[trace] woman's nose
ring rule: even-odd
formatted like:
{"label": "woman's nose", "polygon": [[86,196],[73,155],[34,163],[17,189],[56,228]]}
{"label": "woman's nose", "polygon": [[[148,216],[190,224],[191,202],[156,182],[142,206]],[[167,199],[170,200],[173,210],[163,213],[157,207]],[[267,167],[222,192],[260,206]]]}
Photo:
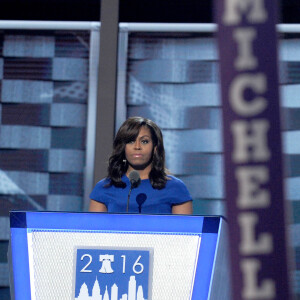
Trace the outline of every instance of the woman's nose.
{"label": "woman's nose", "polygon": [[141,149],[141,145],[140,141],[136,140],[134,145],[135,147],[135,149]]}

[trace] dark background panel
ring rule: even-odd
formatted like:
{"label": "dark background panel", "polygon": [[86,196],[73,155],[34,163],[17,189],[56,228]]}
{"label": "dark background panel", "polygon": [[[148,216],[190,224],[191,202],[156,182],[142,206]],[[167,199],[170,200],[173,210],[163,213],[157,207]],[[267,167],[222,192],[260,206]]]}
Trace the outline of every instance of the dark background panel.
{"label": "dark background panel", "polygon": [[30,150],[32,149],[12,150],[8,149],[6,150],[0,149],[0,169],[4,170],[17,171],[44,172],[48,171],[48,150]]}
{"label": "dark background panel", "polygon": [[[8,194],[0,194],[0,205],[1,209],[0,214],[1,217],[6,217],[8,216],[10,211],[14,210],[27,211],[32,211],[37,210],[36,204],[35,206],[34,204],[34,200],[30,197],[24,194],[16,194],[12,195]],[[0,255],[3,255],[1,251],[4,249],[0,249]],[[44,203],[42,207],[46,207],[46,203]],[[1,296],[0,299],[2,300]]]}
{"label": "dark background panel", "polygon": [[10,297],[9,288],[4,287],[0,287],[0,299],[3,300],[8,300],[12,299]]}
{"label": "dark background panel", "polygon": [[[120,10],[119,14],[120,22],[167,22],[202,23],[213,22],[212,11],[212,5],[213,1],[209,0],[120,0]],[[98,21],[100,18],[100,0],[6,0],[0,1],[0,19],[5,20],[50,20],[83,21]],[[281,0],[281,23],[300,23],[300,0]]]}
{"label": "dark background panel", "polygon": [[50,126],[50,108],[51,108],[49,104],[12,104],[2,103],[2,125],[18,125],[39,126]]}
{"label": "dark background panel", "polygon": [[0,0],[0,19],[5,20],[64,20],[68,21],[75,20],[99,20],[100,10],[100,5],[98,0]]}
{"label": "dark background panel", "polygon": [[83,194],[83,178],[82,174],[66,173],[51,173],[50,175],[49,194],[54,195],[74,195],[74,196]]}
{"label": "dark background panel", "polygon": [[7,255],[6,255],[8,251],[8,241],[0,240],[0,263],[4,263],[7,262]]}
{"label": "dark background panel", "polygon": [[18,79],[23,80],[21,79],[34,80],[52,80],[52,59],[48,58],[30,58],[26,57],[24,58],[14,57],[12,58],[4,58],[4,68],[3,75],[4,79]]}
{"label": "dark background panel", "polygon": [[199,0],[150,0],[120,0],[120,22],[160,22],[173,23],[171,22],[180,23],[207,23],[212,22],[212,1],[204,0],[199,1]]}
{"label": "dark background panel", "polygon": [[89,33],[87,32],[79,32],[81,31],[72,32],[72,34],[71,35],[69,31],[57,31],[55,37],[55,57],[67,57],[84,58],[88,59],[89,55],[89,52],[87,48],[87,45],[89,45]]}

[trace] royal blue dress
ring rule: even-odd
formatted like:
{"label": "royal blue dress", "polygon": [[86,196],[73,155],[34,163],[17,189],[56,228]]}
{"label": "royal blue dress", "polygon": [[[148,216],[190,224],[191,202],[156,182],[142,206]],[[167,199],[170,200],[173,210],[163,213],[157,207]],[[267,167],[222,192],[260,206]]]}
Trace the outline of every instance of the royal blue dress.
{"label": "royal blue dress", "polygon": [[[175,205],[184,203],[192,200],[192,199],[184,183],[178,178],[169,175],[165,188],[159,190],[152,187],[149,179],[141,180],[140,185],[136,188],[132,189],[129,202],[129,213],[160,214],[168,214],[172,213],[172,206]],[[103,179],[97,183],[90,195],[91,199],[105,204],[109,212],[116,213],[122,213],[126,212],[128,195],[130,188],[130,182],[127,176],[123,174],[122,181],[126,183],[126,188],[121,188],[113,186],[105,187],[109,182],[109,179]]]}

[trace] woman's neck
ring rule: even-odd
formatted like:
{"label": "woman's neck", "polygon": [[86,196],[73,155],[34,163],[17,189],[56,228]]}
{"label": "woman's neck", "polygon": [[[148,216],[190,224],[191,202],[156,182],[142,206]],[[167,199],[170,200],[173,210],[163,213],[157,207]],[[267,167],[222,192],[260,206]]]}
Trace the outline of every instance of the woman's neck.
{"label": "woman's neck", "polygon": [[142,180],[145,179],[149,179],[149,175],[151,168],[149,169],[150,168],[146,168],[142,170],[137,170],[133,169],[135,168],[129,167],[126,173],[126,176],[129,177],[129,175],[133,170],[134,172],[134,170],[138,172],[140,176],[141,181]]}

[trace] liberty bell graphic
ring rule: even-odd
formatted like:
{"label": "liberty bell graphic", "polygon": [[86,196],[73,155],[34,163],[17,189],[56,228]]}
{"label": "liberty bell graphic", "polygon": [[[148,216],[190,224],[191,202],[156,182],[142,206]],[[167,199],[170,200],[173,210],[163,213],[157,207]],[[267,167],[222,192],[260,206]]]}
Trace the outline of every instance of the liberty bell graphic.
{"label": "liberty bell graphic", "polygon": [[101,270],[100,268],[99,272],[102,273],[113,273],[114,271],[111,266],[111,262],[114,262],[114,255],[110,255],[106,254],[104,255],[100,255],[99,261],[102,262]]}

